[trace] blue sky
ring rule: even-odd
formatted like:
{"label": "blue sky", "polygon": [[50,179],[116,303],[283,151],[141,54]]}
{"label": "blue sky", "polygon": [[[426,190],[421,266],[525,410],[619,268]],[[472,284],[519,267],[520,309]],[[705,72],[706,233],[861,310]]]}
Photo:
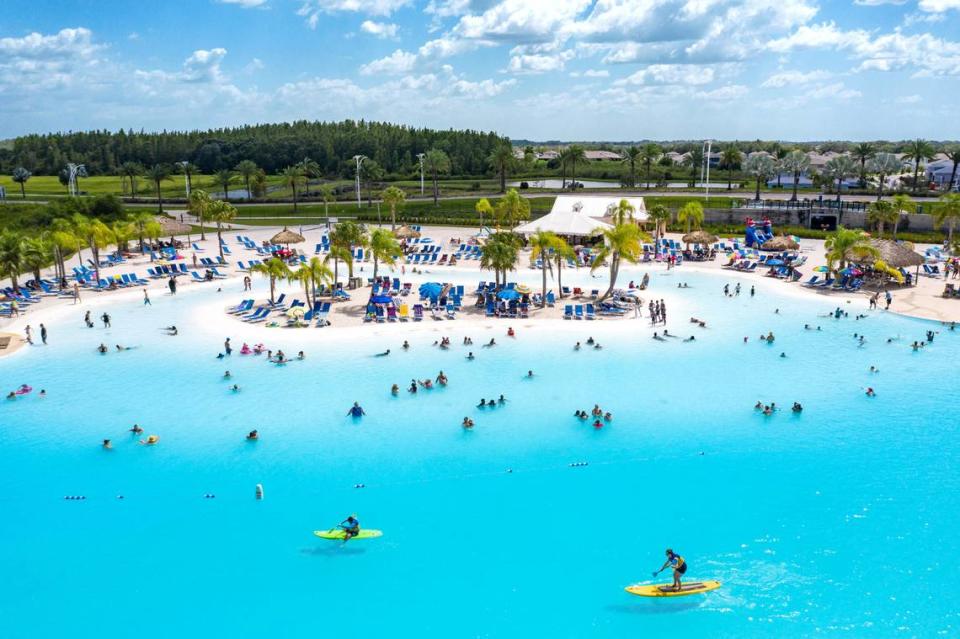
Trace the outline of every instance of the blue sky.
{"label": "blue sky", "polygon": [[175,0],[148,2],[101,0],[4,0],[0,29],[0,139],[28,132],[98,128],[189,129],[297,119],[379,119],[421,126],[491,129],[515,138],[605,140],[704,138],[777,139],[960,138],[960,0],[493,0]]}

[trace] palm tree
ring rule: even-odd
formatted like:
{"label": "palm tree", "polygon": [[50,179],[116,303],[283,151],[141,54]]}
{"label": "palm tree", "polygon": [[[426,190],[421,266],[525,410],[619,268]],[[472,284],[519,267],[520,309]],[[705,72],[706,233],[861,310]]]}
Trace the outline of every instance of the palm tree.
{"label": "palm tree", "polygon": [[562,276],[561,278],[564,261],[569,260],[573,261],[576,257],[576,251],[561,237],[557,236],[553,248],[553,257],[556,265],[557,281],[557,285],[560,298],[563,298]]}
{"label": "palm tree", "polygon": [[134,225],[128,220],[115,220],[109,227],[114,236],[114,240],[117,245],[117,252],[126,251],[128,247],[128,242],[134,237],[135,231]]}
{"label": "palm tree", "polygon": [[704,153],[701,146],[695,146],[690,151],[683,163],[691,169],[691,177],[689,183],[690,188],[694,186],[697,178],[697,173],[703,164],[704,158]]}
{"label": "palm tree", "polygon": [[224,255],[223,253],[222,230],[224,224],[227,224],[236,218],[238,213],[237,209],[226,201],[220,200],[216,200],[211,203],[207,211],[207,215],[211,221],[215,222],[217,230],[219,253],[222,261]]}
{"label": "palm tree", "polygon": [[659,254],[659,240],[666,231],[667,224],[670,220],[672,216],[671,212],[664,204],[655,204],[647,210],[648,219],[654,221],[655,256]]}
{"label": "palm tree", "polygon": [[20,185],[22,198],[25,199],[25,184],[33,174],[28,170],[22,166],[14,169],[11,176],[12,180]]}
{"label": "palm tree", "polygon": [[201,233],[201,241],[205,240],[205,234],[204,221],[208,219],[210,207],[212,202],[207,192],[200,189],[191,191],[188,207],[191,214],[198,220]]}
{"label": "palm tree", "polygon": [[329,203],[336,201],[332,188],[328,185],[322,185],[319,189],[320,196],[324,204],[325,217],[329,219],[329,214],[328,209]]}
{"label": "palm tree", "polygon": [[137,194],[136,183],[137,178],[144,174],[145,171],[143,166],[136,162],[124,162],[119,169],[122,181],[126,177],[130,182],[130,196],[135,198]]}
{"label": "palm tree", "polygon": [[32,272],[35,282],[39,282],[41,278],[41,269],[51,260],[51,244],[42,237],[24,238],[21,242],[21,268],[23,272]]}
{"label": "palm tree", "polygon": [[489,165],[499,177],[501,194],[506,191],[506,181],[507,173],[515,168],[516,162],[512,146],[508,143],[502,143],[496,147],[487,159]]}
{"label": "palm tree", "polygon": [[96,218],[88,218],[81,214],[75,214],[72,219],[75,234],[84,242],[90,250],[95,272],[95,277],[99,282],[99,258],[100,250],[115,241],[114,233],[102,221]]}
{"label": "palm tree", "polygon": [[878,238],[883,239],[884,226],[888,223],[893,224],[899,219],[899,213],[890,201],[874,201],[868,208],[866,219],[867,223],[876,225],[878,232]]}
{"label": "palm tree", "polygon": [[723,149],[720,162],[721,166],[728,171],[728,190],[732,190],[732,176],[734,171],[739,168],[742,162],[743,156],[736,143],[728,143]]}
{"label": "palm tree", "polygon": [[168,166],[161,164],[154,164],[151,168],[146,171],[145,177],[155,184],[158,201],[158,212],[163,214],[163,204],[161,186],[161,182],[171,179],[171,171]]}
{"label": "palm tree", "polygon": [[65,218],[57,218],[52,221],[50,238],[52,243],[57,267],[58,279],[62,287],[63,281],[66,277],[65,267],[65,261],[68,254],[78,250],[81,245],[74,232],[74,228],[70,220]]}
{"label": "palm tree", "polygon": [[245,184],[248,199],[252,199],[251,182],[252,178],[257,175],[259,168],[252,160],[242,160],[234,167],[234,171],[242,178]]}
{"label": "palm tree", "polygon": [[309,186],[309,180],[318,178],[321,174],[321,170],[319,164],[315,161],[308,157],[306,157],[297,164],[297,165],[302,171],[307,181],[307,186]]}
{"label": "palm tree", "polygon": [[390,186],[381,193],[381,200],[389,207],[391,215],[391,230],[396,231],[396,209],[404,204],[406,196],[403,190],[395,186]]}
{"label": "palm tree", "polygon": [[934,215],[935,220],[938,227],[942,227],[945,222],[948,226],[948,245],[953,246],[953,233],[955,224],[960,218],[960,194],[956,193],[950,193],[940,196],[941,205],[935,210]]}
{"label": "palm tree", "polygon": [[292,273],[286,262],[278,258],[274,257],[250,267],[250,272],[257,273],[269,278],[270,290],[270,302],[273,306],[275,298],[275,287],[277,280],[290,278]]}
{"label": "palm tree", "polygon": [[908,215],[916,212],[916,205],[906,194],[895,194],[891,200],[892,205],[896,213],[896,218],[894,222],[893,233],[893,239],[896,240],[899,225],[902,215],[906,214]]}
{"label": "palm tree", "polygon": [[949,180],[946,189],[949,193],[953,189],[958,169],[958,165],[960,165],[960,146],[950,146],[945,152],[945,154],[952,163],[952,168]]}
{"label": "palm tree", "polygon": [[[859,230],[846,228],[841,225],[825,241],[827,265],[831,270],[843,270],[846,266],[848,259],[861,259],[867,257],[878,257],[879,251],[869,241],[869,235]],[[834,268],[839,262],[839,269]]]}
{"label": "palm tree", "polygon": [[634,221],[634,215],[637,209],[626,198],[622,198],[614,209],[611,211],[614,225],[617,225]]}
{"label": "palm tree", "polygon": [[572,190],[576,190],[576,176],[577,166],[588,163],[585,150],[581,145],[573,145],[568,148],[569,154],[568,161],[571,171]]}
{"label": "palm tree", "polygon": [[652,164],[658,160],[663,153],[662,147],[654,143],[649,143],[643,146],[641,154],[643,164],[645,168],[645,189],[650,189],[650,176]]}
{"label": "palm tree", "polygon": [[530,219],[530,204],[528,200],[519,195],[516,189],[511,188],[497,203],[495,211],[497,223],[497,230],[499,231],[501,226],[501,222],[507,222],[512,229],[517,222]]}
{"label": "palm tree", "polygon": [[903,162],[891,153],[876,153],[866,167],[869,172],[878,174],[878,193],[877,200],[882,199],[884,186],[886,177],[895,174],[899,174],[903,167]]}
{"label": "palm tree", "polygon": [[519,237],[512,233],[498,232],[491,235],[481,250],[481,258],[480,263],[481,269],[493,270],[495,275],[495,287],[499,289],[501,282],[501,274],[503,274],[503,280],[505,284],[507,272],[515,269],[519,258]]}
{"label": "palm tree", "polygon": [[438,178],[439,174],[447,172],[451,170],[451,163],[449,158],[445,152],[439,149],[434,148],[427,151],[424,158],[425,164],[431,175],[433,190],[433,198],[435,206],[438,205],[439,191]]}
{"label": "palm tree", "polygon": [[542,272],[542,294],[541,307],[546,307],[547,283],[547,272],[550,262],[550,251],[555,249],[557,242],[560,239],[554,232],[539,230],[528,238],[529,244],[531,248],[531,262],[535,262],[540,257],[542,264],[541,270]]}
{"label": "palm tree", "polygon": [[222,169],[213,174],[213,179],[214,183],[220,186],[222,190],[224,200],[228,200],[229,196],[228,192],[229,188],[235,177],[235,175],[230,169]]}
{"label": "palm tree", "polygon": [[933,146],[926,141],[919,138],[909,143],[904,154],[903,159],[912,161],[914,163],[913,182],[914,194],[919,193],[919,173],[921,163],[933,157],[936,152]]}
{"label": "palm tree", "polygon": [[480,227],[483,228],[483,217],[485,214],[489,217],[493,215],[494,210],[487,198],[482,198],[475,204],[475,211],[479,214],[480,220]]}
{"label": "palm tree", "polygon": [[855,175],[856,165],[853,159],[847,155],[840,155],[827,161],[824,167],[823,175],[832,182],[836,182],[836,201],[841,202],[841,194],[842,184],[844,180]]}
{"label": "palm tree", "polygon": [[603,244],[595,254],[591,267],[591,273],[601,267],[605,261],[609,260],[610,276],[610,285],[599,301],[603,301],[612,294],[615,287],[621,263],[625,261],[632,264],[638,263],[643,255],[642,242],[649,239],[635,224],[621,224],[611,228],[602,230]]}
{"label": "palm tree", "polygon": [[[351,220],[347,220],[338,223],[334,229],[330,231],[329,236],[332,251],[333,247],[339,247],[352,254],[353,248],[364,246],[366,242],[366,232],[363,226]],[[353,277],[353,260],[351,255],[350,259],[344,259],[348,266],[348,276]]]}
{"label": "palm tree", "polygon": [[641,149],[635,146],[632,146],[625,150],[623,162],[627,163],[629,167],[629,174],[628,187],[636,187],[636,166],[637,162],[641,161],[642,153]]}
{"label": "palm tree", "polygon": [[788,152],[779,142],[775,142],[770,149],[770,156],[774,163],[774,169],[776,173],[777,181],[777,189],[781,189],[781,176],[780,172],[782,167],[782,162]]}
{"label": "palm tree", "polygon": [[872,143],[864,142],[856,145],[852,151],[852,157],[859,163],[860,167],[859,175],[861,188],[866,187],[867,163],[875,156],[876,149]]}
{"label": "palm tree", "polygon": [[324,263],[334,260],[334,275],[332,284],[335,288],[339,280],[338,275],[340,261],[345,262],[352,270],[353,252],[349,247],[344,246],[334,243],[332,237],[335,231],[330,231],[331,241],[330,249],[324,259]]}
{"label": "palm tree", "polygon": [[760,201],[760,194],[761,182],[765,182],[776,173],[775,162],[770,156],[762,153],[754,153],[747,158],[743,165],[743,170],[749,175],[755,178],[756,184],[755,200]]}
{"label": "palm tree", "polygon": [[289,166],[281,171],[282,185],[288,187],[292,190],[294,210],[295,215],[297,211],[297,192],[298,186],[302,184],[305,179],[303,170],[298,166]]}
{"label": "palm tree", "polygon": [[145,253],[145,249],[144,238],[146,234],[145,229],[146,225],[154,221],[154,215],[144,211],[137,211],[128,214],[128,220],[136,230],[141,254]]}
{"label": "palm tree", "polygon": [[810,166],[810,161],[808,156],[803,152],[799,150],[793,150],[786,156],[782,162],[783,168],[793,175],[793,191],[791,201],[796,201],[799,179],[802,173],[808,170]]}
{"label": "palm tree", "polygon": [[371,230],[368,241],[368,248],[373,259],[373,277],[375,281],[378,274],[378,267],[381,262],[388,265],[395,265],[397,256],[402,255],[402,250],[395,236],[384,229],[379,228]]}
{"label": "palm tree", "polygon": [[704,211],[702,205],[697,201],[690,201],[680,208],[677,214],[677,222],[685,224],[685,232],[689,234],[692,225],[695,229],[699,229],[704,219]]}
{"label": "palm tree", "polygon": [[192,178],[193,174],[199,171],[197,166],[188,161],[183,161],[176,164],[177,172],[185,176],[187,191],[192,193]]}
{"label": "palm tree", "polygon": [[568,167],[569,169],[571,154],[569,147],[561,150],[558,154],[558,162],[561,170],[562,182],[561,190],[565,190],[566,186],[566,178]]}
{"label": "palm tree", "polygon": [[307,262],[301,264],[297,271],[293,272],[290,277],[290,281],[297,281],[303,286],[305,296],[311,309],[315,308],[317,303],[317,287],[327,283],[331,283],[333,277],[333,273],[326,264],[317,257],[313,257]]}
{"label": "palm tree", "polygon": [[15,291],[19,291],[18,278],[22,271],[22,241],[20,236],[11,230],[7,229],[0,233],[0,276],[10,278],[12,287]]}

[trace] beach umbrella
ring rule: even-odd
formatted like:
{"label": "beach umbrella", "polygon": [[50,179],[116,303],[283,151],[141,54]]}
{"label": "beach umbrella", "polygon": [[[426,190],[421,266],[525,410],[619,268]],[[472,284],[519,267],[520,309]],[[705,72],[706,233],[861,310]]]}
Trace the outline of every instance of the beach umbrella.
{"label": "beach umbrella", "polygon": [[521,294],[529,294],[532,292],[530,288],[523,284],[521,284],[516,286],[514,290]]}
{"label": "beach umbrella", "polygon": [[761,247],[762,250],[770,251],[795,250],[799,248],[799,243],[790,237],[783,236],[779,236],[770,239],[763,243]]}
{"label": "beach umbrella", "polygon": [[188,235],[188,241],[189,239],[189,235],[192,229],[190,225],[183,224],[176,220],[165,216],[157,216],[156,220],[159,224],[161,228],[161,235],[165,236],[169,235],[171,240],[172,245],[174,241],[174,235],[183,234]]}
{"label": "beach umbrella", "polygon": [[718,238],[714,235],[705,231],[699,230],[684,235],[681,239],[686,244],[710,244],[717,241]]}
{"label": "beach umbrella", "polygon": [[394,233],[395,237],[402,239],[417,238],[421,238],[421,233],[413,229],[406,225],[403,225],[395,230]]}
{"label": "beach umbrella", "polygon": [[516,300],[520,298],[521,294],[514,289],[506,289],[499,292],[498,295],[499,299],[506,300]]}
{"label": "beach umbrella", "polygon": [[389,303],[394,300],[391,296],[387,295],[376,295],[371,298],[371,302],[378,304],[385,304]]}
{"label": "beach umbrella", "polygon": [[297,306],[291,308],[287,310],[286,315],[292,318],[302,318],[305,313],[305,307]]}
{"label": "beach umbrella", "polygon": [[829,267],[822,265],[823,266],[818,266],[812,269],[814,272],[825,273],[826,273],[830,271]]}
{"label": "beach umbrella", "polygon": [[270,241],[271,244],[284,244],[288,246],[292,243],[300,243],[305,241],[304,237],[284,227],[282,231],[273,236]]}
{"label": "beach umbrella", "polygon": [[428,297],[435,300],[440,294],[443,288],[442,284],[435,282],[428,282],[420,286],[418,290],[421,297]]}

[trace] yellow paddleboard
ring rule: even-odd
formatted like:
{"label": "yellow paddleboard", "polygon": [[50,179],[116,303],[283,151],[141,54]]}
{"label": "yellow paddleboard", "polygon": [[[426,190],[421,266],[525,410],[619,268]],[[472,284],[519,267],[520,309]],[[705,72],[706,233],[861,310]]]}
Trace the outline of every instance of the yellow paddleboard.
{"label": "yellow paddleboard", "polygon": [[702,581],[698,582],[684,582],[680,591],[675,590],[672,583],[668,584],[633,585],[625,588],[626,591],[635,595],[647,597],[675,597],[706,593],[721,587],[721,582],[717,581]]}
{"label": "yellow paddleboard", "polygon": [[[319,530],[314,532],[315,536],[325,539],[342,540],[345,538],[345,532],[341,529],[333,529],[324,531]],[[377,538],[382,536],[382,531],[373,529],[361,529],[359,533],[350,539],[364,539]]]}

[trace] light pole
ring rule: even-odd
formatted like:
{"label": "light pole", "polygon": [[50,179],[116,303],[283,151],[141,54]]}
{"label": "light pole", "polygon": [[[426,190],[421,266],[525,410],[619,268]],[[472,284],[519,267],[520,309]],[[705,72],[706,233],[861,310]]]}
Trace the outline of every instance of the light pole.
{"label": "light pole", "polygon": [[704,143],[705,154],[704,152],[704,171],[701,175],[703,176],[705,171],[705,179],[704,183],[705,189],[705,198],[709,200],[709,191],[710,185],[709,181],[710,177],[710,165],[712,145],[712,140],[706,140]]}
{"label": "light pole", "polygon": [[357,205],[359,209],[361,206],[360,181],[360,173],[363,160],[367,157],[363,155],[355,155],[353,158],[356,163],[356,187]]}
{"label": "light pole", "polygon": [[185,180],[185,189],[186,197],[189,201],[190,195],[190,183],[189,174],[187,170],[188,164],[189,166],[189,161],[181,161],[176,164],[180,166],[183,171]]}
{"label": "light pole", "polygon": [[76,181],[78,176],[84,176],[86,172],[84,164],[67,163],[68,181],[68,190],[71,196],[76,196],[78,192]]}
{"label": "light pole", "polygon": [[425,194],[424,193],[424,163],[425,153],[418,153],[417,156],[419,160],[420,168],[421,195]]}

